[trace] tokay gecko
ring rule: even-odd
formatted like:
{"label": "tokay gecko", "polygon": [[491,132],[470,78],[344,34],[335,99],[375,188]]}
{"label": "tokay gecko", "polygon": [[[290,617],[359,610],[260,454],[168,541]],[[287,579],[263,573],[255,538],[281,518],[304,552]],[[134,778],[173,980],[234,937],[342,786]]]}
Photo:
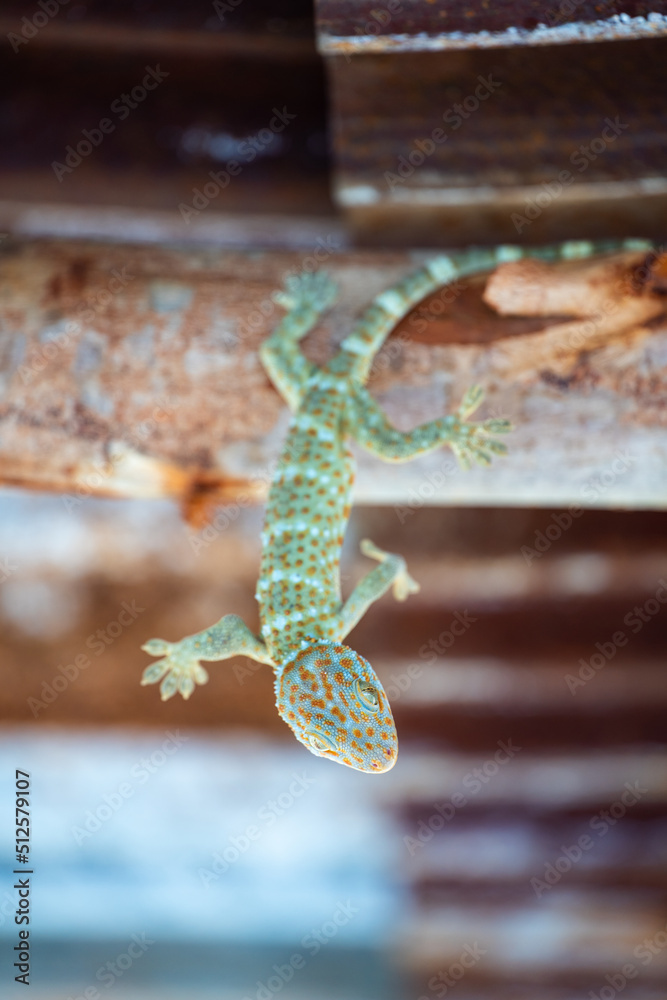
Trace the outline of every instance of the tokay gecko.
{"label": "tokay gecko", "polygon": [[397,760],[397,735],[387,696],[370,663],[342,642],[372,604],[390,588],[400,602],[419,589],[401,556],[385,552],[366,539],[360,543],[363,554],[378,563],[343,602],[340,594],[339,563],[344,530],[349,514],[354,467],[345,439],[352,438],[373,454],[391,462],[403,462],[448,444],[465,468],[475,461],[484,465],[507,449],[492,436],[510,430],[509,422],[498,418],[475,423],[468,420],[483,398],[479,386],[470,389],[454,414],[437,419],[406,433],[394,429],[364,386],[376,352],[399,319],[432,290],[450,281],[528,255],[550,259],[582,257],[617,246],[575,242],[535,252],[509,246],[438,257],[394,287],[378,295],[328,364],[319,369],[308,361],[297,345],[334,301],[337,289],[324,272],[290,277],[276,299],[288,312],[261,349],[261,358],[269,376],[294,413],[269,494],[262,540],[262,561],[256,596],[260,607],[261,635],[254,635],[237,615],[228,615],[209,628],[174,643],[152,638],[141,648],[163,658],[146,668],[141,684],[160,683],[163,700],[179,692],[186,698],[209,677],[199,661],[215,661],[241,654],[274,668],[277,710],[298,739],[313,753],[368,773],[387,772]]}

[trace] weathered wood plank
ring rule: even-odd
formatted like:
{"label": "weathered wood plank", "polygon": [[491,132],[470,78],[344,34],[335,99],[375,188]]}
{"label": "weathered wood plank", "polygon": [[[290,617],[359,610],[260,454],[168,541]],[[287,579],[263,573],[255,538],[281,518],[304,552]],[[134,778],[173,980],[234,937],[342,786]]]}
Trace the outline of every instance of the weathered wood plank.
{"label": "weathered wood plank", "polygon": [[551,0],[498,0],[493,4],[472,5],[455,0],[425,4],[417,0],[386,0],[381,7],[373,0],[317,0],[316,5],[320,49],[324,54],[341,53],[351,56],[366,52],[387,53],[518,46],[537,46],[654,37],[667,34],[667,4],[658,0],[617,0],[602,6],[590,0],[563,2]]}
{"label": "weathered wood plank", "polygon": [[[326,266],[340,286],[340,300],[304,347],[314,361],[322,362],[372,296],[414,268],[424,253],[336,253],[336,236],[323,231],[309,253],[200,251],[80,243],[4,241],[0,263],[0,294],[2,330],[0,449],[2,481],[36,488],[121,496],[171,496],[188,503],[201,496],[233,497],[245,502],[265,496],[286,424],[287,412],[260,365],[256,349],[282,313],[272,298],[288,273]],[[397,426],[406,429],[452,409],[472,382],[481,382],[489,391],[483,414],[509,416],[517,428],[509,438],[510,454],[489,468],[460,473],[449,452],[439,452],[416,463],[393,467],[361,454],[356,501],[404,505],[407,512],[425,502],[439,504],[664,507],[667,496],[666,324],[659,316],[629,327],[619,304],[627,293],[621,286],[607,313],[580,322],[567,339],[559,322],[550,340],[550,317],[498,317],[481,301],[486,279],[476,278],[442,290],[400,323],[373,368],[371,387]],[[665,299],[638,284],[631,297],[645,317],[660,310]],[[632,253],[622,260],[629,276],[644,257]]]}
{"label": "weathered wood plank", "polygon": [[[664,115],[659,96],[665,91],[666,40],[658,38],[608,44],[480,49],[464,45],[460,51],[375,52],[355,47],[361,54],[332,54],[327,57],[332,99],[336,198],[350,225],[365,244],[410,246],[522,240],[539,243],[559,239],[633,235],[662,238],[667,196]],[[441,5],[420,4],[421,11],[437,11]]]}

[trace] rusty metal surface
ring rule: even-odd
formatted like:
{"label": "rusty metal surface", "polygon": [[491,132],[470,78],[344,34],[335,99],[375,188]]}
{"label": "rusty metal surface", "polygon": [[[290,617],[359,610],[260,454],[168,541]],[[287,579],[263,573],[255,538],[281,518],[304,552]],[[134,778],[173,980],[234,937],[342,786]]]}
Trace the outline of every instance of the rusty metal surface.
{"label": "rusty metal surface", "polygon": [[[368,566],[356,547],[363,536],[404,555],[423,590],[399,609],[388,594],[365,615],[350,640],[373,664],[391,697],[402,746],[397,766],[362,792],[384,810],[373,844],[390,858],[392,881],[399,878],[406,905],[391,926],[394,965],[410,978],[400,996],[436,996],[427,983],[452,968],[467,945],[477,942],[485,955],[468,969],[459,995],[477,1000],[579,1000],[590,995],[607,998],[604,987],[627,961],[633,965],[632,987],[621,993],[633,1000],[659,1000],[665,996],[667,897],[665,732],[657,716],[667,700],[664,665],[667,605],[655,600],[667,573],[667,513],[588,511],[553,538],[558,510],[442,510],[421,508],[402,521],[392,509],[354,509],[342,568],[346,594]],[[210,665],[210,682],[188,700],[160,701],[155,690],[137,685],[147,659],[138,646],[149,635],[179,636],[205,627],[224,613],[236,613],[257,628],[256,582],[261,511],[238,510],[205,535],[186,532],[169,504],[108,504],[86,498],[69,510],[59,497],[0,496],[0,550],[15,569],[3,583],[0,605],[1,716],[27,738],[58,741],[61,731],[85,733],[87,726],[110,741],[139,730],[158,742],[176,728],[192,740],[243,738],[239,754],[260,738],[271,755],[295,742],[275,711],[271,670],[241,658]],[[622,628],[629,640],[574,693],[566,684]],[[266,758],[253,751],[245,761],[248,783],[254,784]],[[548,531],[550,547],[528,561],[521,552]],[[124,601],[138,614],[119,634],[113,630]],[[614,807],[628,786],[641,788],[639,799],[626,809]],[[556,864],[558,879],[536,892],[532,882]],[[641,961],[635,950],[646,940],[655,945],[650,962]],[[497,764],[498,742],[520,750]],[[455,637],[450,630],[457,613],[469,626]],[[583,833],[593,837],[579,859],[575,847]],[[560,861],[565,844],[573,864]],[[309,757],[296,766],[312,773]]]}
{"label": "rusty metal surface", "polygon": [[613,0],[602,5],[591,0],[502,0],[498,2],[473,5],[456,0],[437,0],[429,3],[413,0],[315,0],[319,48],[325,55],[344,54],[349,57],[367,53],[390,53],[516,46],[538,46],[665,36],[667,32],[667,4],[661,0]]}
{"label": "rusty metal surface", "polygon": [[[307,253],[218,251],[40,241],[1,244],[0,275],[2,342],[0,425],[0,474],[4,482],[57,491],[179,498],[192,512],[218,497],[257,500],[265,496],[286,426],[287,412],[260,365],[256,348],[282,315],[272,298],[287,274],[322,265],[340,285],[340,300],[304,345],[309,357],[321,364],[371,297],[414,268],[423,255],[337,251],[334,237],[324,231]],[[515,423],[510,455],[488,468],[461,473],[448,453],[438,452],[417,462],[392,466],[361,453],[356,501],[404,505],[408,511],[423,504],[569,504],[663,507],[667,496],[665,353],[664,297],[639,289],[627,301],[620,295],[608,317],[563,323],[567,316],[501,317],[483,303],[484,277],[436,294],[401,323],[376,361],[370,385],[396,426],[406,430],[451,409],[473,381],[488,388],[484,413],[510,417]],[[606,490],[586,490],[621,454],[632,456]],[[627,256],[628,275],[644,257],[637,253]]]}
{"label": "rusty metal surface", "polygon": [[[311,37],[291,34],[289,19],[283,18],[285,30],[274,32],[246,17],[246,30],[220,22],[209,3],[200,7],[220,28],[202,26],[185,38],[170,12],[147,8],[133,19],[124,7],[107,23],[88,14],[81,20],[69,21],[67,7],[15,51],[7,43],[0,57],[0,129],[0,199],[3,203],[0,225],[6,232],[22,206],[34,216],[60,206],[90,213],[129,209],[147,213],[145,229],[151,239],[151,213],[166,213],[172,238],[197,239],[202,230],[212,231],[230,215],[240,228],[248,215],[252,242],[258,241],[262,217],[284,216],[298,232],[300,219],[331,214],[328,153],[326,145],[324,72]],[[62,230],[58,235],[73,232],[65,214],[61,212]],[[109,225],[93,235],[106,236]]]}
{"label": "rusty metal surface", "polygon": [[255,0],[251,3],[221,0],[215,5],[209,0],[191,0],[186,4],[173,0],[158,2],[154,0],[116,0],[113,4],[100,0],[90,0],[84,5],[60,5],[45,12],[27,7],[23,0],[4,0],[1,18],[3,42],[22,52],[24,43],[6,37],[11,32],[22,37],[33,46],[85,47],[129,50],[148,47],[156,50],[237,52],[252,56],[272,55],[280,59],[305,57],[312,48],[312,12],[308,0],[294,0],[288,5],[272,0]]}
{"label": "rusty metal surface", "polygon": [[667,140],[664,127],[663,95],[667,88],[667,43],[661,40],[562,48],[452,52],[445,59],[436,53],[361,56],[351,60],[339,55],[327,60],[332,88],[336,199],[359,238],[367,242],[442,245],[466,241],[492,242],[517,240],[539,242],[558,238],[639,235],[663,236],[667,205]]}

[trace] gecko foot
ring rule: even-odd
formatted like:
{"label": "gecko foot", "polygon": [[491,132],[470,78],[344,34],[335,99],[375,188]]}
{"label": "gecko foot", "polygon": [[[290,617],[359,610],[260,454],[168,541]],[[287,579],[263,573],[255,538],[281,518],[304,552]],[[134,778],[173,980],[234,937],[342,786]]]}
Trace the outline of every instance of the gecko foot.
{"label": "gecko foot", "polygon": [[192,637],[187,637],[179,642],[171,643],[161,639],[150,639],[141,648],[152,655],[166,654],[163,658],[148,666],[144,671],[141,681],[142,686],[156,683],[161,680],[160,691],[162,701],[170,699],[178,690],[186,701],[194,690],[196,684],[205,684],[208,680],[208,674],[198,661],[198,649]]}
{"label": "gecko foot", "polygon": [[496,440],[492,435],[507,433],[512,430],[512,422],[503,418],[491,418],[481,422],[471,422],[468,418],[478,408],[484,397],[484,392],[480,386],[472,386],[466,393],[459,407],[453,416],[448,419],[451,425],[451,446],[462,468],[469,469],[474,462],[486,466],[491,464],[493,454],[507,454],[507,448],[505,444]]}
{"label": "gecko foot", "polygon": [[419,593],[420,585],[409,575],[404,559],[400,556],[385,551],[381,549],[368,539],[363,539],[360,544],[360,548],[363,554],[379,562],[390,560],[396,561],[398,568],[392,582],[392,589],[395,600],[404,601],[412,594]]}
{"label": "gecko foot", "polygon": [[296,275],[290,275],[286,278],[284,290],[274,294],[273,298],[278,304],[291,311],[301,308],[308,308],[320,313],[326,311],[335,301],[337,294],[337,287],[326,272],[315,272]]}

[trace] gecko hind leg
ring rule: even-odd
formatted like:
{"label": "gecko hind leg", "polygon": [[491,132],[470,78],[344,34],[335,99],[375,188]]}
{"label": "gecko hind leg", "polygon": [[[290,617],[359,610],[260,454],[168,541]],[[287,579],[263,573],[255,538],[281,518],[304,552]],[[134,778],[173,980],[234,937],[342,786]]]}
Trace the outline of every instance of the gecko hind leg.
{"label": "gecko hind leg", "polygon": [[336,284],[323,272],[287,276],[284,290],[274,294],[274,300],[288,311],[271,335],[260,347],[260,354],[263,364],[273,383],[291,408],[296,410],[306,389],[309,378],[315,373],[316,369],[301,352],[298,343],[316,324],[321,314],[334,303],[337,292]]}
{"label": "gecko hind leg", "polygon": [[238,655],[245,655],[263,663],[274,665],[263,641],[253,634],[239,617],[233,614],[224,616],[221,620],[209,628],[173,643],[159,638],[149,639],[141,648],[152,655],[166,654],[163,658],[148,666],[142,676],[141,685],[154,684],[161,680],[160,691],[162,700],[167,700],[179,691],[185,700],[189,698],[197,684],[205,684],[208,680],[208,673],[200,664],[200,660],[215,661]]}

